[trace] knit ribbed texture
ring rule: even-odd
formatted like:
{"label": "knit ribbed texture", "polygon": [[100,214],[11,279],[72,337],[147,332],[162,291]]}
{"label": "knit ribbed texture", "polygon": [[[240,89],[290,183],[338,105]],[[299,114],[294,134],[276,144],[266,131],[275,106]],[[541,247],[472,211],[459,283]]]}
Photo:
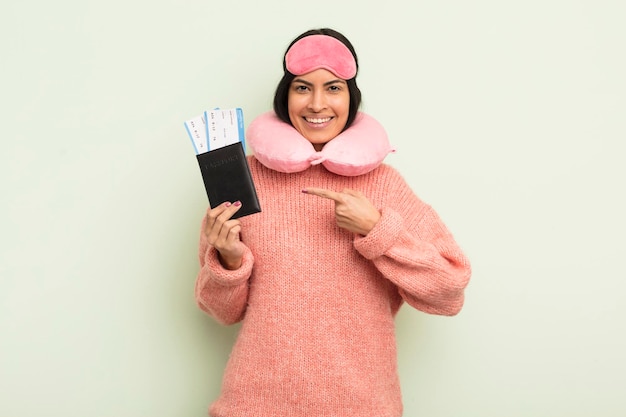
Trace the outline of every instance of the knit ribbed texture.
{"label": "knit ribbed texture", "polygon": [[[225,371],[221,395],[211,406],[209,414],[213,417],[397,417],[403,415],[397,365],[394,317],[403,302],[430,314],[455,315],[463,305],[463,292],[471,275],[469,263],[436,213],[418,198],[394,169],[384,164],[366,175],[345,177],[330,173],[323,166],[315,166],[301,173],[283,174],[264,167],[253,157],[248,158],[263,212],[240,218],[242,225],[241,238],[246,247],[242,268],[230,272],[221,267],[215,250],[209,247],[201,232],[199,253],[201,267],[196,284],[196,298],[199,306],[221,323],[230,324],[244,320]],[[381,219],[367,236],[358,236],[339,228],[335,223],[333,201],[301,193],[306,187],[319,187],[338,191],[349,188],[361,191],[381,210]]]}

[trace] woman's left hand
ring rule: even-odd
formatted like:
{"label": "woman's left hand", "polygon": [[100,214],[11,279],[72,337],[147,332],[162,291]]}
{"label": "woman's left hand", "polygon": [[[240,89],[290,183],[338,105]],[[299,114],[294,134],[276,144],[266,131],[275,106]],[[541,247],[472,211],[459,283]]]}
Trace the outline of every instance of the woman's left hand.
{"label": "woman's left hand", "polygon": [[338,226],[352,232],[365,236],[372,230],[380,218],[380,212],[361,192],[349,189],[345,189],[341,192],[337,192],[325,189],[317,188],[308,188],[301,190],[306,193],[335,201],[335,215]]}

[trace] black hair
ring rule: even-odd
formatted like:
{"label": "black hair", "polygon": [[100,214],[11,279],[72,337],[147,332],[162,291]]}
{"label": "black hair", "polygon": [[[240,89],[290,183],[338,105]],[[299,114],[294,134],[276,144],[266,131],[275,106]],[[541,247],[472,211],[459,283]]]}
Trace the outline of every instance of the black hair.
{"label": "black hair", "polygon": [[[358,61],[356,52],[350,41],[342,34],[335,30],[328,28],[321,28],[308,30],[297,37],[292,41],[287,49],[283,58],[283,69],[284,73],[276,88],[273,103],[273,107],[276,114],[280,119],[287,123],[292,124],[289,117],[288,108],[288,95],[291,83],[295,76],[287,70],[285,57],[291,46],[299,40],[307,36],[316,35],[325,35],[333,37],[342,42],[349,50],[353,54],[358,74]],[[343,130],[347,129],[353,122],[356,116],[361,103],[361,92],[357,85],[356,74],[353,78],[346,80],[349,92],[350,101],[349,104],[349,115],[345,126]]]}

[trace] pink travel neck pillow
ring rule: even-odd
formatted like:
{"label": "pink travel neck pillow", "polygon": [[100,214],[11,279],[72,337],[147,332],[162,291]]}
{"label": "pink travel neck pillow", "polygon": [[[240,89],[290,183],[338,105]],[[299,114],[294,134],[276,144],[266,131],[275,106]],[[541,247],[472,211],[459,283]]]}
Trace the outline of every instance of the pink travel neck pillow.
{"label": "pink travel neck pillow", "polygon": [[247,141],[255,157],[265,166],[276,171],[287,173],[304,171],[312,165],[322,164],[328,170],[336,174],[346,176],[355,176],[367,173],[379,166],[387,155],[396,150],[391,147],[385,130],[374,118],[362,112],[358,113],[352,125],[325,145],[321,151],[317,152],[311,143],[306,139],[291,125],[282,121],[271,111],[261,115],[252,121],[247,130]]}

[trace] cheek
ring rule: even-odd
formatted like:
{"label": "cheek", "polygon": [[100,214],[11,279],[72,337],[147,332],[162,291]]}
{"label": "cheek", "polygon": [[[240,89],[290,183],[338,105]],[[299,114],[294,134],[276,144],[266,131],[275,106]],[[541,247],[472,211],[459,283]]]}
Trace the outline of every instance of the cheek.
{"label": "cheek", "polygon": [[338,113],[344,114],[345,112],[346,118],[349,111],[349,106],[350,100],[349,96],[339,96],[334,102],[334,107]]}
{"label": "cheek", "polygon": [[287,108],[289,113],[292,114],[296,114],[300,112],[303,106],[302,105],[302,100],[299,100],[297,96],[289,96],[288,101]]}

